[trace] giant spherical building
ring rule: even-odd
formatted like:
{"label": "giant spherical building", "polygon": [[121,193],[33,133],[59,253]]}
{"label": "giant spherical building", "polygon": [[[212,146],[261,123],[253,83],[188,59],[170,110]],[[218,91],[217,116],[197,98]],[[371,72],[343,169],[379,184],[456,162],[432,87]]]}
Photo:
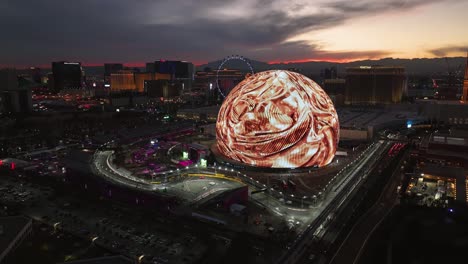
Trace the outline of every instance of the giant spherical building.
{"label": "giant spherical building", "polygon": [[216,126],[217,132],[217,148],[222,155],[229,159],[255,166],[278,168],[291,168],[327,165],[331,162],[336,152],[339,136],[339,125],[337,113],[329,97],[320,86],[310,79],[298,73],[280,70],[272,70],[258,73],[248,77],[236,86],[228,95],[222,105],[218,117]]}

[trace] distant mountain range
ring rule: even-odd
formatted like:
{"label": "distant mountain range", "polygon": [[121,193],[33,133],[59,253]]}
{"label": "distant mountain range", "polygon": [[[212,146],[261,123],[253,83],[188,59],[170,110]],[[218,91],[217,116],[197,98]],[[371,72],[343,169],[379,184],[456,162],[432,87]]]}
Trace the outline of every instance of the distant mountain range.
{"label": "distant mountain range", "polygon": [[[270,64],[261,61],[251,60],[250,62],[255,72],[263,71],[271,69],[284,69],[297,68],[304,74],[310,76],[318,76],[322,70],[336,65],[339,76],[344,76],[346,67],[365,66],[379,65],[386,66],[404,66],[408,75],[423,75],[446,74],[448,70],[453,71],[459,71],[463,74],[466,64],[466,57],[452,57],[450,58],[431,58],[403,59],[385,58],[377,60],[364,60],[345,63],[336,63],[323,61],[319,61],[295,63],[282,63]],[[231,60],[224,65],[225,68],[236,69],[246,72],[249,70],[247,65],[243,61],[237,60]],[[85,71],[87,76],[104,75],[104,66],[84,66]],[[219,60],[196,66],[196,70],[201,71],[208,67],[213,70],[217,69],[222,61]],[[52,71],[45,68],[41,70],[45,73]],[[144,72],[144,67],[136,67]]]}
{"label": "distant mountain range", "polygon": [[[377,60],[364,60],[345,63],[337,63],[321,61],[294,63],[287,63],[269,64],[264,62],[252,60],[250,62],[255,72],[273,69],[281,69],[298,68],[303,74],[310,75],[319,75],[321,70],[334,66],[337,67],[338,75],[344,75],[345,67],[366,66],[378,65],[385,66],[404,66],[408,75],[422,75],[443,74],[449,71],[455,71],[459,70],[463,72],[466,65],[466,57],[452,57],[450,58],[433,58],[403,59],[385,58]],[[226,68],[238,69],[244,71],[249,71],[248,66],[243,61],[237,60],[232,60],[223,65]],[[197,70],[202,70],[207,67],[216,70],[222,61],[220,60],[197,66]]]}

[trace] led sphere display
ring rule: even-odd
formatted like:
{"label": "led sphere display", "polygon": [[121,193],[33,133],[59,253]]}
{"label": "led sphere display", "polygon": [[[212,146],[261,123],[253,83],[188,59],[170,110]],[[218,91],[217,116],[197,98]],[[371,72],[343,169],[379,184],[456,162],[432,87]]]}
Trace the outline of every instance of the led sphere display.
{"label": "led sphere display", "polygon": [[329,97],[320,86],[310,79],[298,73],[280,70],[271,70],[249,76],[235,87],[227,96],[220,109],[216,125],[217,135],[217,145],[219,152],[227,158],[254,166],[280,168],[291,168],[328,165],[335,155],[339,138],[339,125],[337,113]]}

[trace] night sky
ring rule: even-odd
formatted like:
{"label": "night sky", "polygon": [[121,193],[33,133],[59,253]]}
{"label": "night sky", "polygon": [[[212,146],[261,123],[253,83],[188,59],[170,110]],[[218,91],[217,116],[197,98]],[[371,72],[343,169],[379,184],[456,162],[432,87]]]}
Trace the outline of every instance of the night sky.
{"label": "night sky", "polygon": [[252,59],[270,62],[304,61],[313,60],[346,61],[360,59],[390,57],[409,58],[422,57],[463,56],[468,48],[468,32],[467,28],[468,0],[352,0],[325,1],[321,0],[244,0],[230,1],[202,0],[196,1],[182,0],[0,0],[0,23],[2,30],[2,37],[0,41],[0,66],[18,67],[47,65],[56,60],[80,61],[87,65],[97,65],[107,62],[122,62],[131,65],[140,65],[147,61],[158,59],[188,60],[198,64],[219,59],[231,54],[240,54]]}

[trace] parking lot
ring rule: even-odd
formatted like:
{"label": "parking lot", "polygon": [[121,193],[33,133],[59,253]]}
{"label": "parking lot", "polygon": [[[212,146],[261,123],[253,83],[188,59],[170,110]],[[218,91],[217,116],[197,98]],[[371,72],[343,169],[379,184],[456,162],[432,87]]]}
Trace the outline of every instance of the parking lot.
{"label": "parking lot", "polygon": [[[134,258],[143,255],[145,256],[145,263],[184,263],[190,263],[199,258],[206,248],[193,236],[188,233],[178,233],[172,232],[173,226],[170,226],[167,221],[149,216],[146,218],[141,213],[135,214],[122,208],[116,207],[105,209],[101,207],[86,207],[82,208],[75,203],[70,204],[65,202],[60,206],[53,208],[33,208],[28,210],[29,216],[38,215],[40,220],[45,222],[59,230],[65,230],[81,237],[91,243],[91,242],[113,251]],[[163,227],[167,224],[167,228]]]}
{"label": "parking lot", "polygon": [[60,263],[79,259],[106,256],[115,254],[110,251],[96,245],[93,245],[89,240],[77,237],[69,233],[58,230],[54,230],[54,228],[46,224],[35,221],[33,223],[33,232],[31,238],[27,239],[9,258],[9,263]]}

